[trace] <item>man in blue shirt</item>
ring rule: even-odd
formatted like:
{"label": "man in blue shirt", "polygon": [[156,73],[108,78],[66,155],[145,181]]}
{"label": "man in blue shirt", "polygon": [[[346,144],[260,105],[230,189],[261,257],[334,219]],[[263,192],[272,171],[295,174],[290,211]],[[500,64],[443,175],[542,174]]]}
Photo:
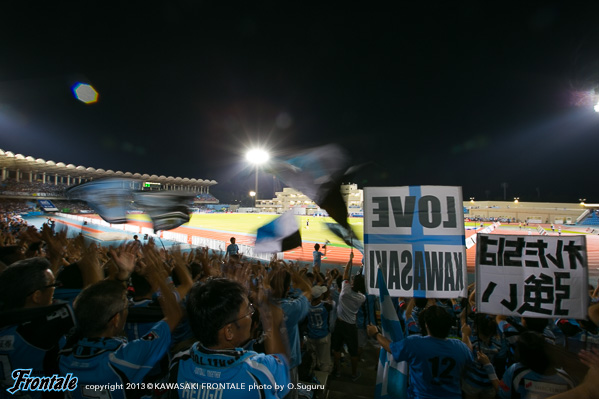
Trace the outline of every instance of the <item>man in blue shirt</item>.
{"label": "man in blue shirt", "polygon": [[[414,398],[429,397],[462,399],[461,378],[466,367],[474,362],[472,352],[466,344],[458,340],[452,339],[447,339],[452,323],[451,317],[442,307],[432,306],[425,310],[423,315],[428,336],[410,336],[397,342],[392,342],[380,334],[376,326],[370,324],[367,329],[369,335],[376,337],[377,342],[398,361],[407,361],[410,368],[410,388],[409,397]],[[490,379],[497,380],[492,365],[489,364],[489,360],[482,352],[478,352],[478,360],[487,366],[487,370],[492,370],[489,374]]]}
{"label": "man in blue shirt", "polygon": [[[62,351],[59,363],[61,374],[71,373],[78,378],[78,388],[70,394],[75,399],[90,397],[104,397],[109,394],[112,399],[124,399],[130,394],[136,395],[140,392],[126,392],[128,383],[141,383],[156,363],[167,353],[171,340],[171,334],[181,319],[182,311],[171,288],[161,274],[163,266],[158,254],[150,249],[144,247],[144,259],[148,264],[147,275],[151,284],[160,290],[160,305],[165,317],[140,339],[129,342],[122,337],[127,318],[129,305],[126,288],[122,280],[128,280],[129,276],[125,275],[115,280],[105,280],[92,285],[82,291],[75,301],[74,305],[75,315],[78,323],[73,345]],[[115,259],[118,265],[123,265],[122,271],[130,274],[135,265],[135,248],[129,247],[128,252]],[[124,387],[110,392],[106,389],[96,392],[87,390],[87,385],[117,385]]]}
{"label": "man in blue shirt", "polygon": [[[269,282],[272,289],[272,297],[283,312],[287,331],[287,336],[290,349],[290,365],[291,383],[298,383],[298,367],[302,361],[301,354],[301,347],[299,327],[299,323],[307,317],[312,296],[312,288],[308,281],[291,269],[283,268],[279,268],[273,270],[269,276]],[[293,390],[290,395],[290,398],[297,398],[298,390]]]}
{"label": "man in blue shirt", "polygon": [[235,237],[231,237],[230,240],[231,244],[227,246],[226,251],[226,257],[231,258],[232,256],[237,257],[239,256],[239,248],[237,244],[236,245],[236,241]]}
{"label": "man in blue shirt", "polygon": [[321,265],[321,261],[323,256],[326,256],[327,249],[327,245],[325,244],[323,245],[324,253],[320,252],[320,244],[316,243],[314,246],[313,257],[313,266],[318,266],[320,269]]}
{"label": "man in blue shirt", "polygon": [[178,354],[172,359],[168,382],[179,383],[179,390],[169,390],[169,396],[183,398],[218,398],[222,399],[243,398],[259,398],[276,399],[284,397],[289,391],[289,375],[287,355],[280,330],[284,325],[282,312],[275,305],[260,304],[260,316],[265,333],[265,350],[267,354],[261,354],[241,348],[249,341],[254,307],[249,301],[246,289],[237,282],[223,278],[219,278],[194,286],[188,296],[187,309],[190,324],[195,337],[198,341],[189,349]]}
{"label": "man in blue shirt", "polygon": [[326,286],[317,285],[312,288],[312,301],[310,305],[308,317],[308,344],[313,350],[316,356],[317,366],[320,371],[331,372],[331,340],[330,319],[333,312],[333,304],[328,301],[323,301],[321,297],[325,296],[328,290]]}

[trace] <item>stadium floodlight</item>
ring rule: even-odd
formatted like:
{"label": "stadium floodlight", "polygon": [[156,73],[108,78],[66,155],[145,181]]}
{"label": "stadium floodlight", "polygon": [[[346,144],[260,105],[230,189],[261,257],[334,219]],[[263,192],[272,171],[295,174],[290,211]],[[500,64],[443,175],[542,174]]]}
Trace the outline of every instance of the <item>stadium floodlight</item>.
{"label": "stadium floodlight", "polygon": [[89,104],[97,102],[98,96],[97,92],[91,85],[82,83],[76,83],[72,88],[73,93],[75,97],[80,101],[86,104]]}
{"label": "stadium floodlight", "polygon": [[258,165],[266,163],[270,158],[269,154],[266,151],[262,149],[253,149],[249,151],[248,151],[246,155],[246,160],[252,164]]}
{"label": "stadium floodlight", "polygon": [[258,167],[266,162],[270,159],[270,155],[266,151],[262,149],[257,148],[249,150],[246,154],[246,160],[251,164],[255,165],[255,183],[254,196],[253,194],[254,200],[254,208],[258,197],[258,173],[259,175]]}
{"label": "stadium floodlight", "polygon": [[594,107],[594,111],[598,113],[599,113],[599,101]]}

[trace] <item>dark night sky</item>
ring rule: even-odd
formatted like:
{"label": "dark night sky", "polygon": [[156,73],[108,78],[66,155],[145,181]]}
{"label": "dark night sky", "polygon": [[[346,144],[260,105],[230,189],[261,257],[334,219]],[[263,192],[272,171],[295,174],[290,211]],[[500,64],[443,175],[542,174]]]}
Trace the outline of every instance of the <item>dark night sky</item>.
{"label": "dark night sky", "polygon": [[[360,187],[433,184],[462,186],[464,198],[503,200],[502,183],[508,183],[507,199],[574,202],[583,197],[599,203],[599,187],[592,176],[599,149],[599,115],[593,112],[595,89],[599,87],[599,5],[595,3],[525,2],[418,2],[388,6],[383,3],[323,5],[319,2],[245,2],[155,1],[131,2],[4,2],[0,7],[0,148],[42,159],[107,169],[218,180],[213,192],[223,201],[244,197],[253,185],[253,176],[243,161],[243,152],[254,143],[267,146],[277,155],[333,142],[344,145],[356,163],[372,162],[355,178]],[[101,95],[98,103],[86,106],[75,99],[69,88],[76,82],[91,83]],[[261,192],[270,197],[273,180],[261,174]]]}

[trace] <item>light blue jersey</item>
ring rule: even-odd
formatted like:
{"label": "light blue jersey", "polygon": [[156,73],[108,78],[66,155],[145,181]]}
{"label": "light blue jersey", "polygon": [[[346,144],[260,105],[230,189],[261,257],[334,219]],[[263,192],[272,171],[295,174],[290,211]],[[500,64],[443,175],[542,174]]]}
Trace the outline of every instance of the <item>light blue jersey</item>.
{"label": "light blue jersey", "polygon": [[471,351],[463,342],[453,339],[441,339],[428,336],[411,336],[397,342],[392,342],[390,345],[393,356],[396,361],[407,361],[410,369],[410,393],[413,398],[445,398],[462,399],[462,393],[460,381],[465,368],[474,361]]}
{"label": "light blue jersey", "polygon": [[169,375],[169,383],[178,383],[180,390],[169,390],[169,397],[174,397],[192,399],[212,398],[217,399],[276,399],[283,398],[289,391],[288,385],[290,382],[289,367],[284,356],[259,354],[253,351],[248,351],[238,348],[227,350],[209,350],[196,342],[190,349],[179,353],[172,360]]}
{"label": "light blue jersey", "polygon": [[123,338],[84,338],[71,348],[62,352],[59,363],[61,374],[71,373],[79,379],[77,389],[71,393],[72,398],[106,397],[101,394],[109,394],[112,399],[122,399],[127,397],[124,390],[102,391],[95,392],[86,390],[86,386],[91,385],[122,384],[124,388],[129,383],[140,383],[153,367],[167,352],[171,339],[171,333],[168,325],[164,320],[154,326],[149,332],[140,339],[129,342]]}
{"label": "light blue jersey", "polygon": [[295,294],[299,294],[299,297],[295,298],[287,298],[279,300],[278,304],[284,314],[284,318],[288,336],[288,340],[290,348],[290,366],[291,368],[299,366],[301,362],[301,353],[299,331],[299,323],[307,316],[309,307],[309,301],[299,290],[295,290]]}

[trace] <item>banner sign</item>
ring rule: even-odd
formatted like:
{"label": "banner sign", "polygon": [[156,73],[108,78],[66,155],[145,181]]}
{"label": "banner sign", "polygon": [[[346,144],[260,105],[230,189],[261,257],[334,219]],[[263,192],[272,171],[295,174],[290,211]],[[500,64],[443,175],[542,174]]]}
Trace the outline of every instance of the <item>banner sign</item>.
{"label": "banner sign", "polygon": [[585,319],[587,314],[588,290],[588,274],[585,236],[527,236],[478,234],[476,260],[476,304],[478,312],[493,314],[543,318],[566,318]]}
{"label": "banner sign", "polygon": [[58,208],[49,200],[38,200],[38,204],[39,204],[43,211],[48,212],[57,212],[58,210]]}
{"label": "banner sign", "polygon": [[365,275],[369,294],[378,295],[377,268],[379,263],[391,297],[402,297],[454,298],[466,295],[467,281],[465,233],[463,218],[462,196],[461,187],[427,186],[406,186],[402,187],[367,187],[364,191],[364,211]]}

